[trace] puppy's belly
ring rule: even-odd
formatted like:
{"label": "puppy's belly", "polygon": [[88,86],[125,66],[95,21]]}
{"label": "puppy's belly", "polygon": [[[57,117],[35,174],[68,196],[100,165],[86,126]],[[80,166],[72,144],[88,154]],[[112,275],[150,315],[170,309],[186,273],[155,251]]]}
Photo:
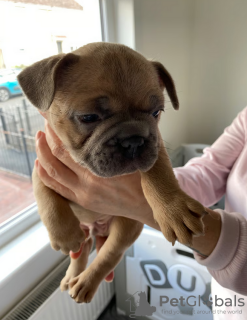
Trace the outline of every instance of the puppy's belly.
{"label": "puppy's belly", "polygon": [[109,234],[109,228],[113,217],[88,210],[77,204],[73,202],[70,202],[70,206],[75,215],[78,219],[80,222],[80,226],[85,232],[87,236],[97,236],[95,235],[102,236],[108,236]]}
{"label": "puppy's belly", "polygon": [[80,223],[80,227],[84,230],[87,236],[108,236],[109,234],[109,228],[112,218],[111,218],[106,222],[95,221],[94,223],[90,224]]}

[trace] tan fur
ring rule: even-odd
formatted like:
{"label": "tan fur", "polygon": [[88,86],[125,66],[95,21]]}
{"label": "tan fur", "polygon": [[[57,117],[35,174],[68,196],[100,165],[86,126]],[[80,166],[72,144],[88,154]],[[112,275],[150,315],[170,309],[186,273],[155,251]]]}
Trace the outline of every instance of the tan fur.
{"label": "tan fur", "polygon": [[174,244],[176,240],[183,244],[190,246],[192,245],[192,235],[203,235],[203,224],[201,219],[206,213],[204,208],[201,204],[190,197],[181,190],[175,177],[165,148],[162,143],[161,146],[158,158],[154,166],[147,172],[141,172],[141,182],[144,194],[149,204],[153,211],[153,215],[166,239]]}
{"label": "tan fur", "polygon": [[[85,46],[67,55],[62,54],[45,59],[24,70],[18,77],[19,82],[30,101],[46,115],[49,123],[75,161],[84,166],[98,176],[107,177],[131,173],[137,170],[141,171],[143,191],[154,213],[154,217],[167,239],[173,243],[176,239],[185,244],[190,244],[192,235],[204,232],[201,218],[205,212],[203,206],[183,193],[179,187],[158,130],[159,115],[156,119],[152,114],[163,107],[164,103],[163,89],[166,88],[175,109],[178,109],[179,105],[173,80],[167,70],[159,62],[150,62],[138,53],[122,45],[102,43],[93,43]],[[110,220],[109,216],[90,211],[65,199],[42,183],[34,170],[33,175],[34,190],[41,218],[48,230],[52,247],[56,250],[60,249],[67,254],[71,251],[77,252],[84,240],[83,251],[77,260],[71,259],[71,264],[61,284],[62,291],[70,288],[70,293],[77,302],[90,302],[100,283],[117,265],[125,251],[138,237],[144,225],[136,221],[116,216]],[[89,268],[85,269],[92,242],[90,238],[85,241],[86,236],[80,223],[85,225],[94,224],[102,220],[109,223],[109,229],[103,234],[95,235],[100,242],[100,237],[109,236]],[[122,143],[132,137],[142,137],[144,144],[137,148],[138,154],[130,158]],[[81,114],[96,114],[100,114],[100,120],[92,123],[81,123]]]}

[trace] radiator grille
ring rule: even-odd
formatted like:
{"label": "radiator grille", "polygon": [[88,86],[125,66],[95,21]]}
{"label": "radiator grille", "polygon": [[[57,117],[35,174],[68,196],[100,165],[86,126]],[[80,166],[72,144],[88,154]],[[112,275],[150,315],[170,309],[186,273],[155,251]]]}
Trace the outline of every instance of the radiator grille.
{"label": "radiator grille", "polygon": [[[94,298],[91,303],[87,304],[78,305],[69,297],[68,293],[61,293],[60,290],[59,285],[69,265],[69,258],[67,258],[61,263],[33,290],[14,308],[1,320],[23,320],[27,319],[34,320],[96,320],[109,302],[114,294],[114,288],[113,283],[102,282]],[[95,249],[90,255],[88,264],[90,264],[96,255]]]}
{"label": "radiator grille", "polygon": [[65,274],[70,262],[70,258],[66,258],[63,262],[58,265],[49,275],[34,289],[8,314],[2,320],[22,320],[29,319],[34,312],[57,290],[61,281]]}

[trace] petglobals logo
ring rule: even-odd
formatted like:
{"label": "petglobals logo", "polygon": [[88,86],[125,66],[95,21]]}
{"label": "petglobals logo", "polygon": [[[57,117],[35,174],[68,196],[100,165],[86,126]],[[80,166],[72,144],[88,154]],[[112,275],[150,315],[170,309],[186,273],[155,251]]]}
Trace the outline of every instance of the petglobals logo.
{"label": "petglobals logo", "polygon": [[236,296],[222,299],[219,295],[211,296],[211,285],[209,276],[204,278],[194,269],[186,265],[179,264],[175,264],[169,267],[166,266],[163,261],[157,260],[137,261],[142,271],[139,277],[131,277],[131,289],[141,290],[132,294],[133,290],[128,292],[132,296],[125,301],[129,301],[129,307],[126,306],[130,318],[137,318],[141,316],[151,317],[155,315],[155,319],[164,319],[164,316],[169,318],[174,317],[178,320],[189,319],[189,317],[203,315],[203,320],[212,320],[212,314],[242,314],[242,309],[245,305],[244,299]]}
{"label": "petglobals logo", "polygon": [[181,296],[178,298],[171,298],[168,296],[160,296],[160,304],[158,305],[162,306],[168,304],[174,307],[179,305],[183,306],[188,305],[192,307],[199,306],[199,307],[203,304],[209,306],[221,307],[225,306],[228,307],[232,306],[237,307],[242,307],[245,305],[244,298],[238,298],[238,300],[236,295],[234,295],[233,299],[231,298],[227,298],[223,299],[219,297],[216,295],[213,297],[211,296],[208,301],[203,300],[201,296],[196,296],[192,295],[190,296]]}
{"label": "petglobals logo", "polygon": [[[213,305],[216,307],[223,307],[222,309],[213,310],[207,311],[198,311],[192,309],[191,315],[197,315],[220,314],[231,314],[238,315],[242,314],[242,310],[232,310],[226,311],[224,307],[232,306],[237,307],[241,307],[245,305],[243,298],[237,298],[235,294],[233,299],[229,298],[222,299],[216,295],[207,302],[203,301],[201,296],[195,297],[197,296],[181,296],[177,298],[166,296],[159,296],[159,307],[168,307],[166,306],[174,307],[182,306],[183,307],[199,307],[202,305],[206,305],[211,307]],[[146,292],[137,292],[130,297],[134,297],[137,293],[139,297],[139,301],[134,311],[133,309],[132,311],[131,298],[125,300],[130,302],[130,310],[129,318],[137,318],[141,316],[152,316],[156,311],[156,306],[151,306],[149,302],[147,301]],[[171,308],[161,309],[161,313],[166,316],[171,315],[173,316],[181,314],[178,310],[172,310]]]}
{"label": "petglobals logo", "polygon": [[[208,301],[204,301],[200,295],[198,297],[191,295],[193,296],[181,296],[178,298],[174,298],[167,296],[160,296],[160,307],[168,307],[166,306],[175,307],[181,306],[185,307],[188,306],[193,307],[191,315],[200,315],[217,314],[221,314],[242,315],[242,308],[238,309],[232,308],[230,310],[226,310],[226,307],[242,307],[245,305],[244,298],[237,298],[235,294],[233,298],[227,298],[223,299],[215,295],[213,298],[212,295]],[[174,312],[171,308],[162,309],[162,313],[167,315],[170,314],[179,314],[178,312]],[[200,310],[201,305],[206,305],[209,307],[214,306],[214,310]]]}

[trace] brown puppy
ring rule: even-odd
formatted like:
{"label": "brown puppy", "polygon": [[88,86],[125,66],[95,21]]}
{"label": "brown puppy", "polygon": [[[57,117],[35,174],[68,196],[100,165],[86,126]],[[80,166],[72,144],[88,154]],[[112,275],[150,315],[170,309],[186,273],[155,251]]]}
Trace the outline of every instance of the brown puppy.
{"label": "brown puppy", "polygon": [[[60,54],[38,62],[24,70],[18,77],[22,89],[34,106],[40,110],[75,161],[88,169],[96,175],[107,178],[114,176],[132,173],[139,169],[141,173],[144,193],[154,213],[154,217],[168,240],[174,242],[177,238],[181,243],[190,244],[192,235],[204,232],[201,218],[204,212],[204,207],[189,197],[180,190],[158,131],[158,123],[161,111],[164,107],[163,89],[166,88],[175,109],[179,106],[173,80],[167,71],[160,63],[148,61],[140,54],[122,45],[103,43],[93,43],[85,46],[69,54]],[[77,252],[84,241],[83,248],[79,259],[71,259],[71,264],[61,284],[61,290],[67,290],[69,281],[70,293],[76,302],[90,302],[101,281],[108,276],[108,280],[112,278],[111,272],[120,260],[124,252],[138,237],[143,227],[141,223],[126,218],[109,216],[90,211],[64,198],[44,185],[33,170],[33,183],[40,216],[48,230],[52,247],[56,250],[60,249],[67,255],[70,250]],[[104,237],[108,236],[97,257],[85,271],[87,260],[92,244],[92,237],[85,240],[88,233],[96,236],[96,246],[100,247]]]}

